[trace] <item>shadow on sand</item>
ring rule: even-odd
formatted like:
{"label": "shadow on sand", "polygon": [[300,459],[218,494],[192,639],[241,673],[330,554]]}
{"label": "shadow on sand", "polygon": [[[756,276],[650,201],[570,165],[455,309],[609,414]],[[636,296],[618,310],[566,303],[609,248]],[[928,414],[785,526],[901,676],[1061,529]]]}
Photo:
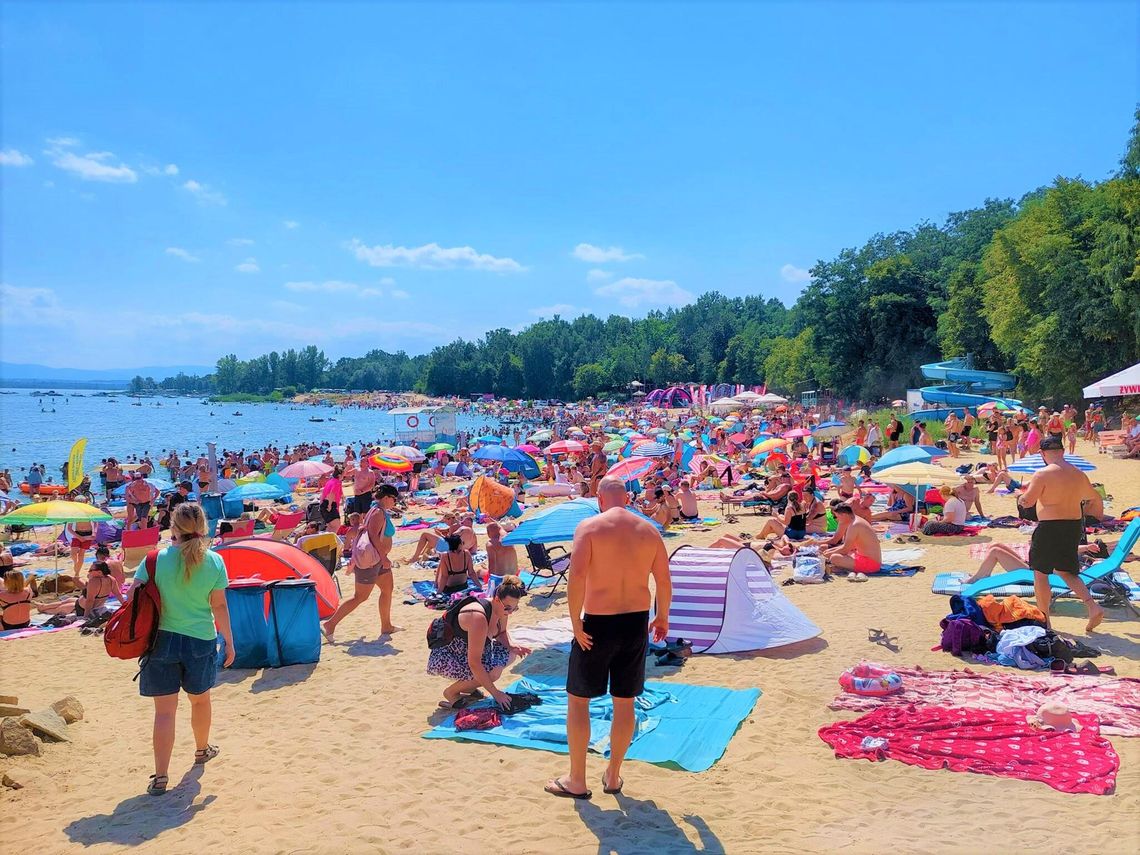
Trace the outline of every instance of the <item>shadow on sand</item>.
{"label": "shadow on sand", "polygon": [[[696,833],[700,846],[694,844],[670,815],[651,800],[639,800],[618,793],[615,797],[617,804],[616,809],[604,809],[592,801],[577,802],[576,807],[583,822],[597,838],[599,855],[632,855],[638,853],[654,852],[681,855],[685,853],[725,853],[724,846],[705,821],[699,816],[687,815],[682,818]],[[600,793],[600,787],[595,789],[595,799]]]}
{"label": "shadow on sand", "polygon": [[200,780],[205,767],[197,764],[184,775],[179,783],[160,796],[151,796],[144,793],[130,797],[119,803],[110,814],[98,814],[78,819],[65,826],[63,830],[71,842],[87,846],[103,843],[132,846],[153,840],[163,833],[188,823],[216,799],[214,795],[206,796],[200,803],[194,804],[201,792]]}

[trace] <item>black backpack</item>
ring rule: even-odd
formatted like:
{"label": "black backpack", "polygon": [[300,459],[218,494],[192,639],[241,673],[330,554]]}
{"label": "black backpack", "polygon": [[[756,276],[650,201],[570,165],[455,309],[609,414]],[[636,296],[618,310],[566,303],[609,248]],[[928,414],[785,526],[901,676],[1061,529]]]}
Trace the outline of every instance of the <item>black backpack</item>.
{"label": "black backpack", "polygon": [[487,611],[488,620],[490,616],[490,601],[482,600],[470,595],[459,600],[448,608],[446,612],[432,620],[426,632],[427,645],[429,649],[436,649],[444,647],[451,643],[457,635],[458,627],[458,615],[463,608],[473,602],[480,602]]}

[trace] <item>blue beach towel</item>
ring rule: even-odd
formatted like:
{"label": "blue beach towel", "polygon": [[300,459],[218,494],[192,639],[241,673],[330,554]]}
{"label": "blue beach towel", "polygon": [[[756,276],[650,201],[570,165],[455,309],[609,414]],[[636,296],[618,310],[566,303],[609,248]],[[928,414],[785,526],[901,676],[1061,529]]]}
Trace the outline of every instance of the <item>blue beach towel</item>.
{"label": "blue beach towel", "polygon": [[[711,768],[723,754],[739,726],[750,713],[761,693],[759,689],[735,690],[719,687],[648,681],[644,695],[636,700],[637,728],[627,758],[696,772]],[[507,687],[506,692],[531,692],[542,698],[543,703],[512,716],[503,716],[503,725],[486,731],[455,731],[453,715],[422,736],[428,739],[446,739],[475,741],[567,753],[565,725],[567,700],[564,677],[536,675],[519,680]],[[613,704],[607,697],[591,700],[591,750],[605,756],[608,752],[608,733]]]}

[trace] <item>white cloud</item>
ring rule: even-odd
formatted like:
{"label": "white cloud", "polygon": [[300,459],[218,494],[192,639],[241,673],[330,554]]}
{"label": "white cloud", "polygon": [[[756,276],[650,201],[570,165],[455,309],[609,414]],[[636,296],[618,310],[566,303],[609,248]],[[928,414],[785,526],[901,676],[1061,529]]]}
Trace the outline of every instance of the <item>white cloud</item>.
{"label": "white cloud", "polygon": [[8,149],[0,151],[0,165],[18,167],[24,167],[32,165],[34,162],[32,158],[16,149]]}
{"label": "white cloud", "polygon": [[588,282],[600,282],[609,280],[614,275],[609,271],[598,269],[592,269],[587,272],[586,278]]}
{"label": "white cloud", "polygon": [[71,173],[86,181],[97,181],[113,183],[137,183],[137,173],[126,164],[109,162],[115,159],[111,152],[95,152],[80,155],[57,147],[46,152],[53,157],[53,165],[63,170]]}
{"label": "white cloud", "polygon": [[464,268],[497,272],[521,272],[527,269],[510,257],[498,257],[478,252],[470,246],[445,248],[434,242],[413,248],[389,245],[369,247],[355,238],[346,244],[358,260],[364,261],[374,267],[414,267],[432,269]]}
{"label": "white cloud", "polygon": [[370,298],[382,296],[383,292],[381,288],[370,286],[362,286],[357,283],[338,280],[327,280],[323,281],[294,281],[286,282],[284,286],[287,290],[298,292],[353,295],[364,298]]}
{"label": "white cloud", "polygon": [[208,187],[208,186],[191,179],[183,183],[182,187],[194,196],[201,204],[208,205],[216,205],[223,206],[227,204],[227,200],[223,194]]}
{"label": "white cloud", "polygon": [[177,165],[173,164],[167,164],[163,169],[163,173],[168,176],[177,176],[180,170]]}
{"label": "white cloud", "polygon": [[253,239],[243,238],[232,238],[227,241],[228,245],[236,247],[250,246],[254,244]]}
{"label": "white cloud", "polygon": [[260,273],[261,269],[255,258],[250,257],[241,263],[235,266],[235,270],[242,273],[251,274]]}
{"label": "white cloud", "polygon": [[78,139],[71,137],[55,137],[44,140],[46,144],[54,148],[60,148],[75,147],[81,144]]}
{"label": "white cloud", "polygon": [[396,280],[392,277],[385,276],[380,279],[380,285],[384,286],[389,287],[395,286]]}
{"label": "white cloud", "polygon": [[37,326],[62,327],[81,320],[81,315],[77,310],[62,305],[53,290],[45,288],[11,286],[6,283],[0,283],[0,322],[6,329],[11,326],[29,324]]}
{"label": "white cloud", "polygon": [[596,288],[594,293],[600,296],[616,298],[623,307],[634,308],[661,306],[680,306],[695,300],[694,294],[683,289],[671,280],[658,280],[626,277],[620,280]]}
{"label": "white cloud", "polygon": [[195,263],[200,261],[200,258],[181,247],[167,247],[165,250],[166,254],[180,259],[186,262]]}
{"label": "white cloud", "polygon": [[533,308],[529,310],[531,315],[538,317],[546,317],[551,318],[556,315],[566,317],[581,314],[583,310],[570,304],[556,304],[552,305]]}
{"label": "white cloud", "polygon": [[282,224],[285,229],[290,230],[294,230],[300,227],[300,223],[294,220],[285,220]]}
{"label": "white cloud", "polygon": [[160,166],[148,165],[140,167],[141,171],[148,175],[155,176],[177,176],[180,170],[176,164],[168,164],[165,166]]}
{"label": "white cloud", "polygon": [[643,255],[636,253],[627,253],[621,247],[615,246],[604,248],[585,243],[579,243],[573,251],[573,256],[582,261],[597,264],[612,262],[621,262],[639,259],[644,259]]}
{"label": "white cloud", "polygon": [[787,263],[782,266],[780,270],[781,278],[786,282],[796,284],[804,283],[810,281],[811,276],[809,270]]}

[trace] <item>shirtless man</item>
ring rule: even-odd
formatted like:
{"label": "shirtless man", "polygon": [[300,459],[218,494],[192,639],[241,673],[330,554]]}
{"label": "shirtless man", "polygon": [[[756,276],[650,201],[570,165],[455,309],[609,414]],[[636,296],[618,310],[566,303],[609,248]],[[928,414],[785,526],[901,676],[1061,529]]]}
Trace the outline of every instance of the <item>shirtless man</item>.
{"label": "shirtless man", "polygon": [[852,508],[845,503],[834,507],[833,511],[838,521],[845,517],[849,518],[846,532],[840,545],[831,549],[822,550],[821,555],[835,567],[851,570],[859,574],[871,574],[879,572],[882,567],[881,547],[875,530],[866,520],[854,515]]}
{"label": "shirtless man", "polygon": [[588,496],[597,496],[601,479],[604,477],[607,466],[607,461],[606,456],[603,451],[603,447],[602,443],[596,441],[591,445],[592,453],[590,460],[590,482]]}
{"label": "shirtless man", "polygon": [[700,519],[699,513],[697,496],[692,492],[689,480],[685,479],[680,482],[677,496],[679,503],[680,518],[689,521]]}
{"label": "shirtless man", "polygon": [[518,557],[515,547],[504,545],[501,540],[502,536],[502,526],[497,522],[490,522],[487,527],[487,535],[488,541],[486,547],[489,573],[497,576],[518,575]]}
{"label": "shirtless man", "polygon": [[953,489],[953,493],[965,504],[968,513],[972,506],[980,517],[985,515],[981,505],[980,494],[975,477],[969,474],[964,476],[964,484]]}
{"label": "shirtless man", "polygon": [[838,494],[842,499],[847,500],[854,497],[857,489],[857,485],[850,466],[846,466],[841,470],[837,487]]}
{"label": "shirtless man", "polygon": [[348,511],[366,515],[371,507],[373,498],[372,493],[377,483],[377,476],[376,471],[366,464],[353,470],[353,483],[354,493]]}
{"label": "shirtless man", "polygon": [[1083,581],[1079,578],[1080,564],[1078,550],[1084,531],[1084,515],[1082,503],[1100,499],[1085,474],[1064,460],[1063,442],[1059,438],[1048,436],[1041,441],[1040,451],[1046,467],[1036,472],[1017,501],[1021,507],[1028,508],[1036,505],[1038,524],[1032,535],[1028,564],[1034,571],[1035,600],[1048,625],[1052,597],[1048,574],[1057,573],[1086,605],[1089,617],[1085,632],[1091,632],[1104,619],[1104,611],[1092,598]]}
{"label": "shirtless man", "polygon": [[[634,699],[643,692],[649,630],[658,643],[666,638],[672,590],[665,544],[653,525],[626,509],[628,498],[622,481],[606,477],[598,483],[599,514],[580,523],[575,533],[568,582],[569,611],[575,638],[571,648],[567,682],[568,701],[567,730],[570,760],[570,773],[547,782],[545,789],[550,795],[586,800],[593,796],[586,782],[586,758],[590,732],[589,699],[610,693],[613,701],[609,763],[602,777],[603,792],[620,794],[623,784],[619,770],[633,737],[635,724]],[[651,575],[656,585],[656,617],[650,623],[649,610],[653,598],[648,583]]]}

